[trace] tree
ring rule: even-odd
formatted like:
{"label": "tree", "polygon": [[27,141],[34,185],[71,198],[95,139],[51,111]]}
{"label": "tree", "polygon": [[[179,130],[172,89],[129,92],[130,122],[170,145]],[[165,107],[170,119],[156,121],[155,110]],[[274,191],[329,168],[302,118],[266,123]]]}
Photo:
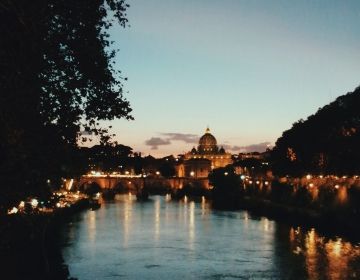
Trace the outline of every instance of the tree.
{"label": "tree", "polygon": [[160,165],[159,169],[160,173],[163,177],[168,178],[175,176],[176,173],[174,163],[172,162],[167,161],[163,161]]}
{"label": "tree", "polygon": [[115,143],[110,143],[106,145],[94,145],[92,148],[84,147],[81,148],[81,154],[83,159],[85,159],[81,164],[86,167],[84,171],[88,172],[92,170],[107,172],[113,172],[120,171],[120,166],[126,166],[129,160],[129,156],[133,154],[132,148],[127,146]]}
{"label": "tree", "polygon": [[228,167],[218,168],[213,170],[209,175],[209,183],[213,186],[212,193],[213,201],[213,205],[215,208],[228,209],[235,209],[239,207],[240,200],[242,195],[242,182],[239,176],[235,172],[234,168],[231,166],[226,166]]}
{"label": "tree", "polygon": [[66,165],[69,163],[79,140],[86,140],[87,136],[82,136],[82,131],[99,136],[102,143],[109,141],[108,129],[100,126],[100,121],[118,118],[132,119],[129,102],[123,97],[122,83],[124,79],[114,67],[115,50],[111,50],[108,29],[115,24],[125,27],[127,22],[126,13],[128,6],[124,0],[80,0],[76,1],[68,0],[8,0],[0,2],[0,64],[0,124],[1,128],[0,141],[0,175],[3,181],[0,192],[0,197],[8,193],[14,199],[24,195],[42,192],[49,178],[58,178],[66,174]]}
{"label": "tree", "polygon": [[353,91],[339,97],[333,102],[319,109],[316,114],[309,116],[307,120],[301,120],[294,124],[292,128],[284,132],[282,136],[278,139],[272,153],[272,165],[274,173],[282,176],[286,175],[301,176],[307,173],[324,174],[357,174],[360,170],[360,115],[359,111],[360,101],[360,86]]}

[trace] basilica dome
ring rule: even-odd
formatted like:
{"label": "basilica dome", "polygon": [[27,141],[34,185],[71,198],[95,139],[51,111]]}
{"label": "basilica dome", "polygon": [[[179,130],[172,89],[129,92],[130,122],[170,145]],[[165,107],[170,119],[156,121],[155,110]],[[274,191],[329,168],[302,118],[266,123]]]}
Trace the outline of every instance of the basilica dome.
{"label": "basilica dome", "polygon": [[210,133],[210,129],[208,128],[207,127],[205,134],[200,138],[199,142],[198,151],[201,153],[213,153],[218,151],[217,142],[216,138]]}

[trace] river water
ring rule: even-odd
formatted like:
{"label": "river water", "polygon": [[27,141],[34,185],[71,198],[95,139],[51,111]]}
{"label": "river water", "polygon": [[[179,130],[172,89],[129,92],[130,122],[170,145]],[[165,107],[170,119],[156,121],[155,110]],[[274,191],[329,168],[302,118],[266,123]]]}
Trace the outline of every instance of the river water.
{"label": "river water", "polygon": [[212,210],[207,201],[194,202],[187,199],[180,201],[171,201],[169,197],[154,196],[148,202],[137,202],[135,197],[130,195],[116,196],[115,202],[105,202],[99,210],[83,212],[74,217],[63,229],[63,256],[72,276],[80,280],[93,279],[254,279],[360,279],[360,243],[348,241],[337,236],[327,237],[323,236],[313,229],[306,229],[299,227],[293,227],[270,220],[264,217],[253,216],[248,211],[236,211],[232,212]]}

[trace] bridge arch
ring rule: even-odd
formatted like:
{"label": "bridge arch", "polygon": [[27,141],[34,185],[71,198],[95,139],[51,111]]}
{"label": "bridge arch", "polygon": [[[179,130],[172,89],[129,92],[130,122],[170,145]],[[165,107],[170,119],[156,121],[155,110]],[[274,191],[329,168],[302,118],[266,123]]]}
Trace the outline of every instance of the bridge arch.
{"label": "bridge arch", "polygon": [[89,180],[81,183],[78,188],[79,190],[80,191],[87,194],[92,195],[101,191],[102,190],[101,186],[98,182]]}

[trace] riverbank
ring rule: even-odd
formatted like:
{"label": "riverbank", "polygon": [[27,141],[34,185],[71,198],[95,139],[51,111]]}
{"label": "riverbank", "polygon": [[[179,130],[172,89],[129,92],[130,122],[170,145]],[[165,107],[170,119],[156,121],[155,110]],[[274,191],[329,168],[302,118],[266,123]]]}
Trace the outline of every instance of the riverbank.
{"label": "riverbank", "polygon": [[286,224],[294,226],[304,226],[310,228],[315,228],[322,232],[332,233],[334,235],[338,235],[345,236],[353,240],[359,240],[360,228],[357,221],[354,217],[348,217],[337,213],[333,211],[320,212],[312,209],[307,209],[276,203],[269,200],[258,199],[249,197],[244,197],[239,200],[238,209],[247,210],[256,215],[265,217],[286,223]]}
{"label": "riverbank", "polygon": [[185,195],[189,198],[194,199],[203,197],[211,201],[211,204],[214,209],[231,211],[240,209],[247,210],[257,215],[262,216],[286,223],[293,226],[301,225],[308,227],[314,227],[323,231],[358,239],[360,232],[360,226],[358,222],[360,214],[358,200],[358,192],[357,188],[347,188],[346,201],[341,199],[344,194],[344,187],[337,188],[324,186],[317,192],[316,197],[313,196],[314,188],[298,187],[295,190],[293,186],[286,185],[276,182],[270,182],[261,186],[255,180],[253,185],[249,185],[245,188],[240,187],[225,190],[220,188],[210,191],[200,191],[196,189],[182,189],[179,191],[171,193],[172,198],[176,200],[183,199]]}
{"label": "riverbank", "polygon": [[0,234],[0,260],[3,268],[1,272],[1,276],[7,276],[3,279],[52,279],[59,280],[70,279],[67,266],[64,264],[58,237],[59,229],[63,222],[76,213],[91,207],[91,203],[89,199],[81,199],[69,207],[56,209],[51,213],[24,214],[8,215],[1,217]]}

